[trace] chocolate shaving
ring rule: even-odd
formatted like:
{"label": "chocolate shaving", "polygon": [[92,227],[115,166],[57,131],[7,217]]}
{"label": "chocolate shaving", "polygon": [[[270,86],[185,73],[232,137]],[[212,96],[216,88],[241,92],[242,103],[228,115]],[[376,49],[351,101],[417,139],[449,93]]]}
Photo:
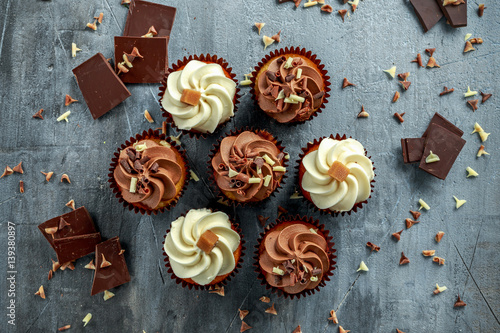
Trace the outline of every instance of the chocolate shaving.
{"label": "chocolate shaving", "polygon": [[139,160],[140,164],[144,165],[145,164],[151,159],[149,156],[143,156],[140,160],[140,162]]}
{"label": "chocolate shaving", "polygon": [[268,222],[266,221],[271,217],[265,217],[262,215],[258,215],[257,218],[259,221],[261,225],[262,226],[266,226],[264,225]]}
{"label": "chocolate shaving", "polygon": [[446,94],[451,93],[454,91],[454,88],[448,89],[445,85],[443,89],[443,91],[438,95],[441,96],[442,96]]}
{"label": "chocolate shaving", "polygon": [[67,174],[63,174],[61,177],[60,183],[61,182],[66,181],[67,183],[71,183],[69,176]]}
{"label": "chocolate shaving", "polygon": [[342,87],[343,89],[349,86],[356,86],[356,85],[350,82],[349,82],[347,78],[344,78],[343,81]]}
{"label": "chocolate shaving", "polygon": [[330,313],[330,317],[327,319],[330,320],[335,324],[338,324],[338,319],[335,311],[333,310],[331,310]]}
{"label": "chocolate shaving", "polygon": [[440,67],[437,63],[435,58],[431,56],[429,59],[427,65],[426,63],[426,67],[431,68],[437,67],[440,68]]}
{"label": "chocolate shaving", "polygon": [[124,168],[126,172],[130,174],[131,172],[132,174],[132,170],[129,164],[126,159],[121,159],[120,161],[120,165]]}
{"label": "chocolate shaving", "polygon": [[51,280],[53,277],[53,271],[51,270],[49,270],[48,276],[48,280]]}
{"label": "chocolate shaving", "polygon": [[133,165],[135,170],[139,171],[137,172],[141,172],[143,171],[143,167],[141,163],[139,162],[141,161],[135,160]]}
{"label": "chocolate shaving", "polygon": [[281,206],[278,206],[278,217],[279,217],[284,214],[287,214],[288,212],[288,210]]}
{"label": "chocolate shaving", "polygon": [[24,191],[24,183],[21,179],[19,182],[20,189],[20,193],[24,193],[25,189]]}
{"label": "chocolate shaving", "polygon": [[[344,23],[345,21],[345,16],[347,12],[347,10],[345,9],[340,9],[342,10],[338,10],[338,12],[341,17],[343,21]],[[348,1],[344,1],[345,4]]]}
{"label": "chocolate shaving", "polygon": [[372,242],[367,242],[366,245],[368,247],[372,250],[370,251],[374,251],[378,252],[380,249],[380,247],[375,245],[376,244],[370,243]]}
{"label": "chocolate shaving", "polygon": [[455,302],[454,307],[463,307],[467,305],[464,301],[462,301],[459,295],[457,297],[457,301]]}
{"label": "chocolate shaving", "polygon": [[466,43],[464,47],[463,53],[465,53],[476,50],[472,45],[473,44],[469,41],[466,41]]}
{"label": "chocolate shaving", "polygon": [[157,173],[158,171],[159,166],[157,162],[154,162],[149,169],[151,173]]}
{"label": "chocolate shaving", "polygon": [[269,78],[270,81],[275,82],[277,78],[277,76],[275,75],[276,74],[270,71],[266,71],[266,75],[268,79]]}
{"label": "chocolate shaving", "polygon": [[59,230],[61,230],[66,227],[71,226],[63,217],[61,217],[59,222],[58,229]]}
{"label": "chocolate shaving", "polygon": [[131,148],[128,148],[126,151],[126,153],[129,157],[132,162],[134,162],[136,159],[136,153],[135,149]]}
{"label": "chocolate shaving", "polygon": [[482,104],[486,102],[492,95],[493,94],[486,94],[480,91],[481,97],[482,95],[482,100],[481,102]]}
{"label": "chocolate shaving", "polygon": [[397,74],[398,78],[399,78],[404,81],[406,81],[410,74],[409,72],[404,72],[406,73]]}
{"label": "chocolate shaving", "polygon": [[482,4],[479,4],[478,9],[478,16],[481,17],[482,17],[484,13],[484,9],[488,8],[484,6],[486,5]]}
{"label": "chocolate shaving", "polygon": [[425,49],[425,52],[431,57],[432,57],[434,52],[435,52],[436,48],[432,48],[428,49]]}
{"label": "chocolate shaving", "polygon": [[401,231],[393,233],[392,236],[399,241],[401,237],[401,233],[402,233],[404,229],[401,230]]}
{"label": "chocolate shaving", "polygon": [[38,118],[43,120],[45,118],[42,116],[42,112],[45,110],[43,109],[41,109],[35,113],[32,117],[34,118]]}
{"label": "chocolate shaving", "polygon": [[285,154],[282,152],[280,152],[277,156],[278,161],[280,161],[284,158]]}
{"label": "chocolate shaving", "polygon": [[341,326],[339,326],[339,333],[346,333],[350,332],[350,330],[346,330]]}
{"label": "chocolate shaving", "polygon": [[405,122],[404,121],[403,117],[405,113],[405,112],[400,114],[396,112],[395,114],[394,112],[394,117],[396,117],[400,122],[401,123]]}
{"label": "chocolate shaving", "polygon": [[285,269],[289,274],[295,271],[296,268],[295,267],[292,263],[291,260],[288,260],[282,263]]}
{"label": "chocolate shaving", "polygon": [[478,109],[478,106],[479,100],[477,99],[473,100],[471,100],[467,101],[467,104],[471,107],[474,112]]}
{"label": "chocolate shaving", "polygon": [[272,97],[276,99],[278,97],[279,93],[279,89],[280,87],[276,85],[277,86],[272,86],[271,92],[270,92]]}
{"label": "chocolate shaving", "polygon": [[411,82],[404,80],[406,81],[399,81],[399,83],[401,83],[405,91],[408,90],[411,84]]}
{"label": "chocolate shaving", "polygon": [[299,324],[294,330],[292,333],[302,333],[301,328],[301,327]]}
{"label": "chocolate shaving", "polygon": [[265,296],[261,296],[263,297],[259,298],[260,301],[264,303],[268,303],[270,302],[270,298]]}
{"label": "chocolate shaving", "polygon": [[410,261],[404,254],[404,252],[402,252],[401,255],[400,262],[399,260],[399,265],[402,265],[410,263]]}
{"label": "chocolate shaving", "polygon": [[286,57],[285,56],[281,56],[281,57],[277,59],[278,64],[280,64],[286,61]]}
{"label": "chocolate shaving", "polygon": [[270,308],[269,306],[269,308],[265,310],[265,313],[274,314],[272,315],[277,315],[277,312],[274,306],[274,304],[273,302]]}
{"label": "chocolate shaving", "polygon": [[331,5],[325,4],[327,5],[323,5],[320,9],[321,9],[321,11],[329,13],[332,13],[333,11],[333,9]]}
{"label": "chocolate shaving", "polygon": [[311,275],[315,276],[318,275],[322,274],[322,269],[318,268],[314,268],[311,272]]}
{"label": "chocolate shaving", "polygon": [[325,93],[326,92],[322,91],[320,92],[319,92],[313,95],[313,99],[316,99],[314,100],[322,98],[325,94]]}
{"label": "chocolate shaving", "polygon": [[418,220],[418,219],[421,215],[421,213],[417,211],[414,211],[410,210],[409,212],[411,213],[414,219],[414,220]]}
{"label": "chocolate shaving", "polygon": [[72,98],[70,95],[66,94],[65,97],[65,106],[67,106],[73,103],[79,101],[77,100]]}
{"label": "chocolate shaving", "polygon": [[71,328],[71,325],[66,325],[57,329],[59,330],[57,331],[63,331],[67,330]]}
{"label": "chocolate shaving", "polygon": [[413,64],[414,62],[418,64],[419,67],[424,67],[422,61],[421,55],[419,52],[416,57],[417,58],[411,61]]}
{"label": "chocolate shaving", "polygon": [[412,227],[415,224],[420,222],[421,221],[416,221],[409,218],[406,218],[405,220],[406,224],[406,228],[408,229]]}
{"label": "chocolate shaving", "polygon": [[285,82],[289,82],[293,80],[295,77],[295,75],[293,74],[288,74],[285,78]]}
{"label": "chocolate shaving", "polygon": [[280,39],[281,29],[278,33],[270,37],[272,38],[272,39],[279,43],[280,41]]}
{"label": "chocolate shaving", "polygon": [[223,297],[225,296],[224,287],[216,287],[212,290],[208,292],[211,293],[213,293]]}
{"label": "chocolate shaving", "polygon": [[240,330],[240,333],[244,332],[252,328],[252,327],[248,325],[248,324],[243,321],[242,322]]}
{"label": "chocolate shaving", "polygon": [[22,162],[21,162],[13,168],[12,167],[12,171],[18,173],[23,174],[24,172],[22,168]]}
{"label": "chocolate shaving", "polygon": [[249,313],[249,311],[248,310],[244,310],[238,309],[239,313],[240,320],[243,320]]}

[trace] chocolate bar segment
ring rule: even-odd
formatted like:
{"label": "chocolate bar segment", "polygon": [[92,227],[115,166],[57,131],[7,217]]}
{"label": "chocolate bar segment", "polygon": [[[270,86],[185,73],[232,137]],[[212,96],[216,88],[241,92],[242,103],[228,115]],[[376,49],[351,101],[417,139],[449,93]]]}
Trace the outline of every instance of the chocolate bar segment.
{"label": "chocolate bar segment", "polygon": [[436,124],[452,132],[461,137],[463,136],[463,131],[461,130],[438,113],[436,112],[431,120],[431,121],[428,127],[422,136],[422,137],[426,137],[429,131],[432,124]]}
{"label": "chocolate bar segment", "polygon": [[410,0],[410,1],[414,8],[415,13],[421,24],[425,33],[429,30],[443,17],[443,13],[440,7],[436,2],[436,0]]}
{"label": "chocolate bar segment", "polygon": [[[82,207],[65,214],[53,218],[39,225],[38,228],[50,244],[55,251],[54,241],[57,239],[96,233],[97,232],[93,221],[85,207]],[[58,229],[53,235],[46,233],[45,229],[57,227]],[[68,224],[61,229],[59,229],[61,217]]]}
{"label": "chocolate bar segment", "polygon": [[[93,295],[100,293],[130,281],[130,277],[127,266],[121,247],[118,236],[96,245],[95,250],[95,267],[94,278],[91,293]],[[101,269],[101,264],[103,263],[103,254],[106,261],[112,264]]]}
{"label": "chocolate bar segment", "polygon": [[168,47],[169,37],[154,37],[150,38],[119,36],[114,36],[115,50],[115,70],[118,71],[117,64],[124,61],[123,57],[124,53],[130,54],[135,46],[143,57],[136,57],[132,62],[132,68],[129,68],[129,72],[118,74],[122,81],[128,83],[160,83],[164,77],[165,73],[168,68]]}
{"label": "chocolate bar segment", "polygon": [[[425,140],[425,146],[423,155],[419,167],[421,169],[436,177],[444,180],[448,174],[460,152],[465,144],[466,141],[456,134],[437,124],[431,123],[429,127],[427,136]],[[426,163],[425,159],[430,154],[430,150],[439,157],[439,161],[431,163]]]}
{"label": "chocolate bar segment", "polygon": [[425,138],[405,138],[401,139],[401,143],[403,156],[403,160],[405,164],[418,162],[421,160],[424,149]]}
{"label": "chocolate bar segment", "polygon": [[153,26],[157,32],[157,37],[166,37],[170,36],[176,13],[176,8],[140,0],[132,0],[129,6],[128,14],[123,33],[123,36],[134,36],[139,37],[146,34],[151,26]]}
{"label": "chocolate bar segment", "polygon": [[73,261],[89,254],[93,253],[97,244],[101,243],[101,237],[100,233],[92,233],[90,234],[67,237],[66,238],[54,239],[54,247],[57,256],[58,262],[62,264],[71,261]]}
{"label": "chocolate bar segment", "polygon": [[97,119],[128,98],[131,94],[120,79],[115,73],[113,69],[101,53],[98,53],[77,67],[73,69],[73,72],[86,103],[93,118]]}
{"label": "chocolate bar segment", "polygon": [[444,0],[434,0],[437,2],[444,14],[451,26],[455,28],[467,26],[467,0],[464,0],[464,3],[457,5],[450,4],[446,6],[443,6]]}

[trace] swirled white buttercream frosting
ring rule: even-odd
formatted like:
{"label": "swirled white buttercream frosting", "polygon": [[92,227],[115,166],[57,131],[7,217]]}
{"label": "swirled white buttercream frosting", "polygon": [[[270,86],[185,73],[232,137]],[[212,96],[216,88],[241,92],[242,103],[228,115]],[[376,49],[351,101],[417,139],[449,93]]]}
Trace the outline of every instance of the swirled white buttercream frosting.
{"label": "swirled white buttercream frosting", "polygon": [[[206,63],[195,60],[190,60],[182,70],[176,71],[169,74],[165,91],[161,101],[163,108],[172,115],[173,120],[178,128],[186,130],[195,130],[204,133],[213,133],[218,125],[228,120],[234,113],[234,106],[233,101],[236,91],[236,83],[232,80],[225,76],[223,68],[218,63]],[[201,97],[197,105],[192,106],[181,102],[181,97],[184,89],[196,90],[201,93]]]}
{"label": "swirled white buttercream frosting", "polygon": [[[348,211],[352,209],[355,204],[363,201],[369,198],[371,190],[370,183],[374,178],[373,165],[370,159],[365,156],[364,149],[361,143],[353,139],[337,140],[326,138],[321,141],[318,149],[307,154],[303,159],[302,163],[306,170],[303,176],[301,185],[304,190],[310,193],[311,200],[320,209],[328,209],[339,212]],[[340,162],[349,169],[349,173],[346,179],[340,182],[331,177],[328,172],[331,166],[336,161]]]}
{"label": "swirled white buttercream frosting", "polygon": [[[233,271],[236,264],[233,252],[236,251],[240,243],[240,237],[238,233],[231,229],[231,223],[227,214],[220,212],[213,212],[208,209],[192,209],[184,216],[180,217],[171,223],[171,228],[165,238],[164,248],[165,252],[168,256],[171,267],[176,276],[183,279],[189,278],[199,285],[205,285],[210,283],[218,276],[224,275]],[[197,243],[203,233],[208,230],[217,235],[218,239],[210,253],[206,253],[197,246]]]}

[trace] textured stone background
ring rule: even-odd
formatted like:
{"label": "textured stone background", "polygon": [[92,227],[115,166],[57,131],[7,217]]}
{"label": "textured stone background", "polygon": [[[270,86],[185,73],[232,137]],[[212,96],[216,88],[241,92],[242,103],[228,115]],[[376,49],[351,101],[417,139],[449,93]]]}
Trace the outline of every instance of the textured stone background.
{"label": "textured stone background", "polygon": [[[469,1],[469,27],[454,30],[443,21],[424,35],[408,0],[361,1],[357,11],[343,23],[338,15],[321,13],[318,7],[294,9],[293,3],[278,5],[275,0],[247,1],[162,1],[179,9],[169,45],[170,64],[189,54],[214,53],[226,59],[241,79],[267,52],[277,47],[300,46],[314,51],[324,63],[332,79],[332,97],[323,113],[300,127],[288,127],[269,120],[253,107],[248,88],[243,88],[238,114],[225,129],[203,141],[182,137],[191,165],[203,181],[190,183],[184,196],[173,211],[155,216],[136,215],[124,209],[113,196],[107,182],[108,165],[115,149],[131,136],[151,127],[159,127],[162,119],[157,102],[158,85],[128,85],[133,96],[99,120],[94,121],[83,102],[64,107],[64,94],[83,100],[70,70],[97,52],[113,57],[113,36],[122,34],[127,11],[118,0],[0,1],[0,168],[23,161],[25,173],[1,179],[0,204],[0,309],[7,307],[6,260],[7,220],[17,223],[17,326],[6,330],[22,332],[53,332],[57,328],[71,323],[73,332],[85,331],[80,322],[88,311],[94,315],[85,332],[239,332],[238,308],[251,310],[245,321],[255,328],[251,332],[290,332],[300,323],[304,332],[334,332],[339,329],[327,320],[329,309],[337,309],[341,326],[354,332],[443,332],[496,332],[500,331],[499,262],[499,170],[498,47],[500,42],[499,9],[494,1],[487,1],[484,18],[476,16],[477,2]],[[280,137],[295,162],[302,146],[312,139],[333,133],[345,133],[363,142],[377,167],[376,188],[367,206],[355,215],[334,218],[313,213],[303,202],[288,200],[296,188],[294,170],[290,168],[286,185],[276,197],[257,208],[234,208],[248,244],[243,269],[226,288],[226,297],[182,289],[168,276],[161,252],[162,238],[171,221],[186,210],[205,206],[214,198],[207,185],[206,162],[209,148],[225,131],[249,125],[266,129]],[[333,233],[339,261],[333,278],[320,293],[298,300],[277,298],[260,285],[252,268],[252,251],[261,228],[255,216],[261,214],[276,218],[278,204],[293,212],[318,217]],[[91,258],[78,259],[75,271],[58,272],[50,282],[46,277],[54,254],[35,226],[69,210],[63,205],[70,199],[88,208],[104,238],[120,236],[133,281],[114,290],[116,297],[104,303],[101,295],[90,297],[92,272],[82,268]],[[445,182],[401,162],[400,138],[420,136],[436,110],[464,130],[467,143]],[[419,197],[430,203],[431,210],[422,214],[421,223],[404,233],[398,244],[389,236],[402,228],[409,209],[416,209]],[[398,73],[410,71],[411,86],[394,105],[390,101],[399,84],[381,71],[396,64]],[[493,97],[473,114],[462,94],[468,87],[493,93]],[[435,55],[441,69],[419,69],[409,61],[429,47],[437,47]],[[282,43],[265,51],[253,24],[256,20],[267,23],[262,33],[270,36],[282,29]],[[475,158],[480,138],[469,135],[476,120],[491,135],[485,145],[490,156]],[[476,51],[463,55],[464,35],[469,32],[485,41]],[[424,249],[435,249],[447,262],[439,267],[420,254]],[[104,12],[104,20],[95,33],[84,26],[98,12]],[[264,314],[267,305],[258,300],[263,295],[271,296],[279,316]],[[58,123],[55,118],[67,110],[72,110],[69,123]],[[454,207],[453,194],[468,201],[458,212]],[[41,283],[45,286],[47,300],[32,295]],[[452,308],[459,292],[468,305],[460,309]],[[365,245],[368,240],[382,247],[379,253],[370,253]],[[361,260],[365,260],[371,271],[361,274],[355,272]],[[412,260],[409,265],[398,267],[401,250]],[[456,88],[454,94],[438,97],[443,85]],[[437,282],[449,289],[438,296],[431,295]],[[356,119],[362,103],[371,116],[367,119]],[[404,124],[400,124],[391,116],[395,112],[406,112]],[[55,171],[53,181],[46,183],[40,171]],[[471,166],[480,176],[466,179],[465,167]],[[432,239],[439,229],[447,233],[439,245]],[[40,108],[45,108],[44,121],[30,118]],[[71,59],[71,41],[84,50]],[[151,125],[142,116],[147,108],[157,122]],[[58,183],[62,172],[70,175],[72,184]],[[344,76],[358,86],[340,89]],[[337,0],[328,1],[336,10],[348,7]],[[19,194],[18,181],[25,181],[26,193]],[[0,320],[4,331],[5,313],[1,313]]]}

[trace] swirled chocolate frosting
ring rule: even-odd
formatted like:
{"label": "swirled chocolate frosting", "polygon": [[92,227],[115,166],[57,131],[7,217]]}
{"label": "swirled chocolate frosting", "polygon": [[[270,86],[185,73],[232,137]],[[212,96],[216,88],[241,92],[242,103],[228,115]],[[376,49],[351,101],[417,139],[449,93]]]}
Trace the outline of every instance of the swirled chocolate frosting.
{"label": "swirled chocolate frosting", "polygon": [[157,208],[162,201],[167,201],[174,198],[177,193],[177,183],[181,180],[183,173],[183,169],[177,159],[177,155],[167,142],[162,145],[152,140],[142,140],[120,151],[118,163],[114,171],[114,178],[124,200],[130,203],[139,203],[151,209]]}
{"label": "swirled chocolate frosting", "polygon": [[324,237],[316,233],[316,229],[313,225],[307,226],[305,224],[298,223],[287,226],[281,230],[272,230],[267,233],[264,239],[264,248],[259,257],[259,264],[265,277],[267,282],[272,286],[281,289],[290,294],[296,294],[308,289],[315,289],[321,282],[324,275],[329,269],[328,244]]}
{"label": "swirled chocolate frosting", "polygon": [[278,186],[285,172],[284,165],[284,155],[274,143],[250,131],[245,131],[238,135],[225,137],[221,142],[219,151],[215,155],[212,160],[212,165],[216,182],[219,188],[230,198],[240,202],[253,202],[262,200],[268,197]]}
{"label": "swirled chocolate frosting", "polygon": [[295,122],[307,120],[322,104],[325,95],[323,78],[321,72],[316,68],[300,57],[293,57],[291,61],[287,57],[283,56],[272,61],[267,68],[258,78],[257,86],[260,93],[258,96],[258,103],[261,109],[267,114],[281,123]]}

